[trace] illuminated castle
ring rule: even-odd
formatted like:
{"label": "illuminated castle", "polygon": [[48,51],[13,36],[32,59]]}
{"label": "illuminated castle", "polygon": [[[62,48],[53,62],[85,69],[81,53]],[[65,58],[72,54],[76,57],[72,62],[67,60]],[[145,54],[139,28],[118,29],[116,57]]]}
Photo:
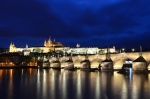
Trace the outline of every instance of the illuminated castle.
{"label": "illuminated castle", "polygon": [[62,42],[55,42],[55,38],[53,43],[50,37],[47,42],[45,39],[44,44],[44,46],[47,47],[53,47],[58,46],[56,47],[61,47],[64,46],[60,43]]}
{"label": "illuminated castle", "polygon": [[17,48],[14,43],[11,42],[9,48],[9,52],[12,52],[10,53],[15,52],[25,52],[23,53],[28,52],[33,52],[44,53],[42,52],[46,53],[54,50],[54,46],[55,47],[60,50],[66,49],[67,48],[62,46],[64,45],[60,42],[55,42],[55,38],[53,42],[50,37],[47,41],[45,39],[44,44],[44,46],[34,46],[28,47],[28,45],[26,45],[26,47]]}
{"label": "illuminated castle", "polygon": [[[81,47],[80,44],[77,44],[75,48],[68,47],[62,46],[64,45],[60,42],[55,42],[55,38],[53,42],[50,37],[49,39],[44,41],[44,46],[30,46],[29,48],[27,44],[26,47],[23,47],[17,48],[14,43],[10,42],[12,43],[10,43],[9,52],[13,53],[11,52],[24,52],[25,55],[29,54],[31,52],[43,53],[47,53],[56,50],[54,51],[61,52],[65,52],[75,54],[86,54],[84,53],[91,54],[98,54],[98,53],[100,54],[107,53],[107,48],[90,47]],[[112,48],[109,48],[111,54],[112,53],[116,53],[116,50],[114,45]]]}

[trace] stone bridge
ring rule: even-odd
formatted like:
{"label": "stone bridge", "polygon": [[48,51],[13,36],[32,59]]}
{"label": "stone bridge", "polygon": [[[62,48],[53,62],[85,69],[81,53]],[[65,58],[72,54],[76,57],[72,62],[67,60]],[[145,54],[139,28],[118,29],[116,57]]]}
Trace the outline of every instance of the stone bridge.
{"label": "stone bridge", "polygon": [[[139,57],[140,55],[140,53],[138,52],[134,52],[132,53],[124,53],[114,54],[110,54],[110,56],[113,62],[114,66],[113,65],[114,69],[121,69],[123,65],[127,59],[131,59],[133,61]],[[102,61],[106,59],[106,55],[89,55],[88,57],[91,62],[91,67],[94,68],[96,67],[97,68]],[[75,67],[79,67],[80,66],[80,62],[85,59],[85,56],[83,56],[77,55],[79,56],[74,56],[72,57]],[[143,52],[142,55],[144,57],[148,64],[148,69],[150,66],[150,52]],[[65,58],[61,58],[61,61],[65,60],[63,59]],[[67,56],[65,59],[68,58]]]}

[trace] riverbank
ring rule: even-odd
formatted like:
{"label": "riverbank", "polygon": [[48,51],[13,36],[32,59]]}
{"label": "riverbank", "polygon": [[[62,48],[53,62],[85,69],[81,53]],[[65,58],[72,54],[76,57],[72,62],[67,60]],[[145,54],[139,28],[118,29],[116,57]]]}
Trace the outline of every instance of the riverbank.
{"label": "riverbank", "polygon": [[3,67],[0,67],[0,69],[23,69],[34,68],[35,69],[39,67],[36,66],[7,66]]}

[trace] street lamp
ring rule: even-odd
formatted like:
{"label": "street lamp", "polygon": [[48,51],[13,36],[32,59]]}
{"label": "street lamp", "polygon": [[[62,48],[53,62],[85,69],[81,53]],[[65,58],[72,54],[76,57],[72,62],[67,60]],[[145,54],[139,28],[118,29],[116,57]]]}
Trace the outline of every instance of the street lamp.
{"label": "street lamp", "polygon": [[135,50],[133,47],[132,51],[134,52]]}
{"label": "street lamp", "polygon": [[125,48],[122,48],[122,52],[125,52]]}

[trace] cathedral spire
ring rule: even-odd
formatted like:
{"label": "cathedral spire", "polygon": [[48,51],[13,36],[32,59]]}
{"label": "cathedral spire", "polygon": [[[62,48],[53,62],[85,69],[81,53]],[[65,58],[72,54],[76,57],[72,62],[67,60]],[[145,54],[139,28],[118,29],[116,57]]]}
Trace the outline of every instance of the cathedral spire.
{"label": "cathedral spire", "polygon": [[50,35],[48,41],[51,41],[51,37]]}
{"label": "cathedral spire", "polygon": [[47,46],[47,43],[45,38],[44,45],[45,46]]}
{"label": "cathedral spire", "polygon": [[55,43],[55,39],[54,37],[54,41]]}
{"label": "cathedral spire", "polygon": [[11,40],[10,46],[12,46],[12,42]]}
{"label": "cathedral spire", "polygon": [[15,46],[14,42],[12,42],[12,46]]}
{"label": "cathedral spire", "polygon": [[48,40],[47,45],[48,47],[52,46],[52,44],[51,35]]}

